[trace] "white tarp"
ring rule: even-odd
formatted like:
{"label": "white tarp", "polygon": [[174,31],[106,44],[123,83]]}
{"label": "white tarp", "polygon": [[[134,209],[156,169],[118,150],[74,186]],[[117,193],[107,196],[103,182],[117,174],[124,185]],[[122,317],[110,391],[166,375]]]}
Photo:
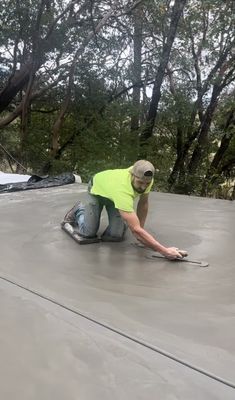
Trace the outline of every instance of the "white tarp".
{"label": "white tarp", "polygon": [[30,177],[30,175],[25,175],[9,173],[4,173],[0,171],[0,184],[14,183],[21,182],[27,182]]}

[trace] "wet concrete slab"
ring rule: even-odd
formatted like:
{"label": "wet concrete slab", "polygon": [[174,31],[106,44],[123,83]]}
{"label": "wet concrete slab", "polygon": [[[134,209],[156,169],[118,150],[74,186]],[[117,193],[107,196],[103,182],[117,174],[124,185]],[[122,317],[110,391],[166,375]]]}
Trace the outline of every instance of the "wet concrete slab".
{"label": "wet concrete slab", "polygon": [[0,282],[1,311],[0,309],[1,345],[0,374],[1,378],[0,394],[2,399],[9,400],[17,398],[27,400],[38,399],[50,400],[54,398],[61,400],[67,399],[71,400],[84,399],[88,400],[99,399],[109,400],[110,398],[127,400],[132,399],[154,399],[159,397],[167,400],[205,398],[209,400],[224,399],[230,400],[234,399],[234,390],[170,360],[151,351],[90,322],[32,294],[15,287],[5,282]]}
{"label": "wet concrete slab", "polygon": [[[130,360],[129,379],[138,379],[138,391],[150,389],[141,398],[155,398],[151,391],[160,388],[159,394],[167,399],[228,398],[235,395],[234,389],[156,353],[159,349],[194,367],[201,369],[235,385],[235,293],[234,288],[235,268],[233,247],[235,234],[234,214],[235,210],[234,202],[157,193],[151,193],[149,218],[146,226],[163,244],[187,249],[191,258],[206,260],[211,264],[208,268],[170,262],[165,260],[150,260],[146,257],[151,251],[132,247],[133,238],[129,234],[126,242],[113,244],[107,243],[79,246],[60,229],[60,222],[64,214],[75,201],[85,195],[86,186],[74,184],[65,187],[0,195],[1,228],[0,232],[1,254],[0,275],[35,292],[46,296],[69,308],[106,325],[102,329],[96,324],[83,329],[92,334],[91,343],[96,342],[96,331],[101,329],[101,342],[112,333],[107,327],[113,328],[145,343],[155,350],[134,344],[131,339],[125,339],[126,351],[136,346],[136,356],[146,352],[146,368],[150,370],[149,379],[154,375],[153,387],[140,382],[143,371],[138,371],[136,377],[132,376],[133,363],[127,354],[126,366]],[[1,280],[4,290],[1,299],[10,298],[4,309],[4,323],[7,327],[8,309],[13,313],[9,318],[16,322],[12,331],[12,340],[18,341],[19,318],[14,316],[20,314],[23,322],[27,318],[27,326],[33,329],[33,323],[40,325],[36,318],[37,310],[31,324],[31,316],[25,315],[23,306],[17,312],[15,291],[21,291],[19,297],[26,296],[26,290]],[[106,368],[100,372],[104,378],[104,388],[101,380],[96,381],[96,386],[110,396],[109,387],[105,382],[106,372],[116,374],[109,350],[106,354]],[[47,354],[47,341],[40,342],[37,331],[32,331],[30,346],[35,358],[39,352],[33,341],[38,340],[40,350]],[[114,385],[113,391],[118,399],[137,398],[133,387],[129,385],[127,391],[128,397]],[[102,356],[90,351],[86,366],[87,376]],[[58,316],[57,325],[47,326],[49,337],[58,336],[62,319]],[[71,338],[71,348],[79,346],[77,363],[80,359],[80,351],[85,358],[86,348]],[[81,316],[73,315],[78,333],[83,325],[89,323]],[[124,339],[120,334],[112,332],[113,347],[117,348]],[[42,314],[47,323],[47,314],[52,306],[50,302],[42,299],[44,303]],[[37,309],[36,294],[31,293],[27,306]],[[82,380],[82,372],[78,369],[72,379]],[[62,350],[69,339],[66,333],[61,341]],[[158,383],[159,373],[166,383],[164,389]],[[40,363],[32,366],[33,373],[37,376],[37,368],[43,368]],[[85,393],[89,381],[86,377],[81,384]],[[66,362],[66,351],[61,350],[61,363]],[[215,384],[225,391],[223,395],[213,389]],[[26,355],[25,372],[32,362]],[[17,379],[17,370],[13,367],[11,379]],[[198,387],[184,382],[189,379],[187,373]],[[95,398],[92,391],[88,398],[84,393],[79,399]],[[55,383],[52,376],[52,385],[47,387],[48,394]],[[107,221],[104,216],[101,226],[103,230]],[[1,338],[5,338],[7,332],[1,329]],[[67,399],[76,398],[71,391]],[[70,318],[69,309],[62,312]],[[126,372],[120,378],[120,382],[126,378]],[[169,379],[168,372],[175,371]],[[11,353],[9,359],[11,365],[13,356]],[[62,375],[65,367],[60,365]],[[163,372],[161,366],[164,361],[165,365]],[[56,355],[52,351],[51,360]]]}

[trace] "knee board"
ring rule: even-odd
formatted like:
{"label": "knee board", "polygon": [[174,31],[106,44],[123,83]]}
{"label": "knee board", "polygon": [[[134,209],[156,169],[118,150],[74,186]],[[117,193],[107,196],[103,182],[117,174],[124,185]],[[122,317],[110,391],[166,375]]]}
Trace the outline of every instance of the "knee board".
{"label": "knee board", "polygon": [[100,242],[100,239],[97,237],[89,238],[80,236],[78,233],[71,224],[62,222],[61,224],[61,228],[72,238],[78,243],[81,244],[88,244]]}

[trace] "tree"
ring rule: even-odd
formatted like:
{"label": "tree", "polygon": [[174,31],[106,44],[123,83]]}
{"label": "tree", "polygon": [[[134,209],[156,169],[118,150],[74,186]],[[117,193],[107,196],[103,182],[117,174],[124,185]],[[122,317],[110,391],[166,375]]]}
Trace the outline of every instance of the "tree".
{"label": "tree", "polygon": [[[186,0],[175,0],[174,6],[171,11],[171,16],[170,21],[169,28],[165,42],[163,46],[162,53],[159,63],[159,65],[155,79],[150,105],[145,127],[141,136],[142,145],[152,136],[159,103],[161,95],[161,88],[163,80],[165,75],[165,71],[168,63],[173,43],[175,39],[177,29],[184,7],[186,3]],[[141,157],[145,155],[142,153]]]}
{"label": "tree", "polygon": [[[208,139],[212,120],[217,107],[220,95],[235,79],[234,58],[234,38],[233,19],[231,16],[231,1],[223,5],[223,18],[218,11],[219,6],[221,11],[221,5],[208,2],[198,2],[185,19],[185,25],[191,41],[191,50],[192,60],[196,77],[195,86],[197,97],[193,104],[192,111],[189,120],[188,128],[184,135],[184,143],[179,150],[171,173],[168,180],[170,187],[180,181],[184,181],[188,187],[188,185],[185,180],[186,175],[189,182],[193,175],[198,172],[198,167],[201,161],[205,157],[205,152],[208,147]],[[191,69],[190,63],[186,62],[187,68]],[[206,78],[204,71],[209,69]],[[220,33],[218,41],[218,29]],[[190,154],[190,152],[193,145],[193,150]]]}
{"label": "tree", "polygon": [[235,108],[233,102],[232,103],[229,110],[227,110],[227,101],[226,104],[226,109],[225,116],[222,110],[222,117],[220,113],[218,128],[218,130],[223,132],[223,135],[219,145],[207,170],[200,195],[204,196],[209,194],[217,182],[223,180],[221,174],[224,173],[228,175],[234,167],[235,163],[235,158],[231,150],[231,156],[227,157],[225,156],[228,154],[235,135]]}
{"label": "tree", "polygon": [[[2,24],[0,34],[0,74],[1,142],[6,149],[28,169],[53,173],[68,170],[80,170],[86,178],[97,169],[109,167],[130,165],[138,156],[147,157],[157,166],[161,165],[161,189],[179,192],[212,195],[220,195],[215,185],[232,184],[234,169],[234,146],[233,123],[228,123],[234,105],[227,98],[234,95],[235,64],[234,41],[234,2],[230,0],[223,2],[216,0],[161,1],[119,0],[114,3],[109,0],[72,1],[68,3],[63,0],[45,1],[26,0],[23,5],[17,0],[2,0],[0,7]],[[13,162],[10,168],[16,168]]]}

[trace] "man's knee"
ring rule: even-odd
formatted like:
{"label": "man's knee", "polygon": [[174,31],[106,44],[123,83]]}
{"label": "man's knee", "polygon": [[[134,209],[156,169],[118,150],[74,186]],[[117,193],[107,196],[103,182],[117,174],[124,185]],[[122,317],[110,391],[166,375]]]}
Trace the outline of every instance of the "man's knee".
{"label": "man's knee", "polygon": [[78,227],[78,231],[81,236],[88,237],[95,237],[97,233],[99,227],[100,219],[101,209],[97,200],[94,196],[89,195],[88,200],[84,205],[83,209],[80,209],[76,214],[76,218]]}
{"label": "man's knee", "polygon": [[122,221],[122,223],[118,226],[111,226],[109,225],[102,235],[101,237],[102,241],[115,242],[120,242],[125,240],[125,235],[127,228],[127,227],[126,223]]}

